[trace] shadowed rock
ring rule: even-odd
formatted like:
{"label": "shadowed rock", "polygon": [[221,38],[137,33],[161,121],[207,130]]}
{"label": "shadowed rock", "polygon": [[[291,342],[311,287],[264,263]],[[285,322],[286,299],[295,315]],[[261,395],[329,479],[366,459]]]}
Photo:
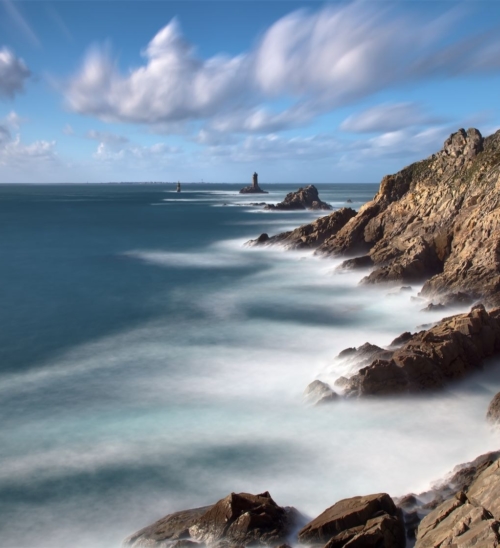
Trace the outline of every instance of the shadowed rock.
{"label": "shadowed rock", "polygon": [[318,247],[329,236],[337,232],[352,218],[356,215],[355,211],[349,208],[342,208],[326,216],[320,218],[311,223],[301,226],[294,230],[286,232],[270,237],[266,234],[263,234],[254,240],[250,240],[246,245],[254,246],[263,245],[274,245],[278,244],[288,249],[313,249]]}
{"label": "shadowed rock", "polygon": [[335,384],[348,396],[384,395],[442,389],[448,382],[460,379],[479,368],[483,359],[500,350],[500,309],[495,309],[488,313],[482,305],[476,305],[469,313],[446,318],[430,329],[413,335],[401,348],[395,350],[389,359],[382,359],[380,353],[375,355],[373,362],[348,379],[341,377]]}
{"label": "shadowed rock", "polygon": [[304,392],[304,397],[306,401],[314,405],[329,403],[336,400],[339,396],[334,392],[328,384],[323,382],[319,380],[315,380],[307,386]]}

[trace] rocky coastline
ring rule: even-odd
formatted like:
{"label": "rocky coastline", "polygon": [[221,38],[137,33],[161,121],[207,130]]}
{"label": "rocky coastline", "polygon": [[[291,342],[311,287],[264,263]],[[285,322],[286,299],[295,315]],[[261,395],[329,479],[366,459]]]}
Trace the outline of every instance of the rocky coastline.
{"label": "rocky coastline", "polygon": [[[354,364],[356,371],[350,378],[340,377],[333,387],[317,379],[307,387],[304,395],[308,403],[334,405],[340,398],[392,396],[442,390],[447,384],[467,376],[483,366],[484,360],[500,352],[500,131],[485,138],[474,128],[453,133],[439,152],[396,173],[383,178],[378,194],[357,212],[350,208],[342,208],[297,229],[272,236],[264,234],[247,243],[252,246],[280,245],[287,249],[309,249],[324,257],[343,257],[342,269],[371,269],[361,282],[365,284],[387,283],[391,284],[424,283],[421,296],[430,300],[430,310],[450,310],[456,305],[471,305],[470,312],[452,315],[415,333],[404,332],[385,348],[370,343],[344,350],[336,359]],[[296,508],[278,506],[269,494],[233,493],[210,506],[171,514],[127,538],[123,545],[129,548],[153,547],[158,548],[232,548],[258,545],[285,548],[298,545],[328,548],[443,548],[447,546],[459,548],[500,546],[500,455],[499,451],[482,455],[473,461],[460,465],[426,492],[395,498],[386,493],[364,494],[337,501],[314,519],[307,519]],[[329,209],[309,187],[287,196],[283,202],[267,209],[293,209],[293,204],[307,200],[316,209]],[[484,419],[500,425],[500,394],[496,394]]]}

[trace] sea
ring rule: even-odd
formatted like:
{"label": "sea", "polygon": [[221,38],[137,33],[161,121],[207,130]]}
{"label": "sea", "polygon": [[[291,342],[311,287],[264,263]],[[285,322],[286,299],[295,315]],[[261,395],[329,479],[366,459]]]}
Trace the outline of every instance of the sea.
{"label": "sea", "polygon": [[[129,185],[125,184],[49,185],[0,185],[0,545],[4,548],[118,548],[125,537],[171,512],[211,504],[233,492],[270,492],[277,504],[297,507],[305,516],[313,517],[342,498],[383,491],[395,496],[424,490],[456,466],[500,445],[499,434],[484,421],[488,403],[500,387],[499,361],[491,360],[481,373],[436,395],[340,401],[314,407],[304,402],[303,391],[316,378],[332,384],[339,376],[355,373],[355,366],[334,359],[341,350],[368,342],[384,346],[404,331],[414,331],[440,319],[441,313],[421,311],[426,303],[418,299],[419,285],[402,292],[398,286],[360,286],[365,271],[343,272],[336,269],[341,260],[317,257],[310,251],[287,251],[274,247],[248,247],[245,243],[265,232],[272,235],[311,221],[325,212],[281,212],[250,205],[252,201],[276,203],[298,185],[265,185],[268,195],[243,196],[235,184],[184,184],[178,194],[174,184]],[[375,195],[379,186],[372,184],[318,185],[321,198],[338,208],[348,205],[358,209]]]}

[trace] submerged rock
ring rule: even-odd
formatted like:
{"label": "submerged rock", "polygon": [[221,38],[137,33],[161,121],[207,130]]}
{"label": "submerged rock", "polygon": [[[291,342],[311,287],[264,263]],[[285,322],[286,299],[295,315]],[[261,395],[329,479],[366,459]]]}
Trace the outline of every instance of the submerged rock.
{"label": "submerged rock", "polygon": [[315,380],[307,386],[304,392],[304,397],[310,404],[317,405],[327,403],[334,401],[339,397],[331,388],[328,384],[323,382],[319,380]]}
{"label": "submerged rock", "polygon": [[153,547],[158,548],[171,545],[167,542],[182,539],[198,542],[210,547],[222,546],[233,547],[258,544],[268,546],[277,546],[284,543],[295,528],[299,527],[303,519],[298,511],[290,507],[283,508],[277,505],[268,492],[257,495],[242,493],[232,493],[212,506],[170,514],[152,525],[130,536],[124,541],[124,545],[132,548]]}
{"label": "submerged rock", "polygon": [[366,496],[359,496],[341,500],[326,510],[299,531],[298,536],[300,543],[310,545],[323,545],[327,548],[356,547],[364,547],[405,548],[405,537],[404,526],[400,514],[390,496],[384,493]]}
{"label": "submerged rock", "polygon": [[298,191],[289,193],[282,202],[275,204],[269,204],[264,208],[275,210],[300,210],[304,209],[323,210],[329,210],[333,208],[330,205],[320,199],[317,188],[313,185],[309,185],[298,189]]}

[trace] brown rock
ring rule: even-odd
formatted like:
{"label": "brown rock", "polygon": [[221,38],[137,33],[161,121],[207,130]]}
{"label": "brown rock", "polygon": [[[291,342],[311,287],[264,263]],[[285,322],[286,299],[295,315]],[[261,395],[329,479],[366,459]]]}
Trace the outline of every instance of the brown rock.
{"label": "brown rock", "polygon": [[500,349],[500,331],[499,310],[495,309],[488,313],[482,305],[475,305],[469,313],[446,318],[426,331],[422,331],[412,336],[402,347],[395,350],[390,359],[381,359],[382,355],[378,353],[372,362],[349,379],[341,381],[344,393],[349,396],[397,394],[404,392],[416,392],[441,389],[449,381],[460,379],[481,367],[482,360]]}
{"label": "brown rock", "polygon": [[292,231],[281,233],[272,237],[264,238],[264,234],[255,240],[250,240],[246,245],[256,246],[257,245],[274,245],[278,244],[283,246],[287,249],[312,249],[317,247],[323,243],[326,238],[336,233],[352,218],[356,215],[355,211],[349,208],[342,208],[316,220],[311,223],[302,226]]}
{"label": "brown rock", "polygon": [[391,537],[398,539],[396,543],[387,545],[395,548],[404,547],[404,528],[397,509],[389,495],[383,493],[366,496],[360,496],[342,500],[326,510],[300,530],[298,534],[299,541],[303,544],[322,544],[327,543],[328,548],[333,548],[347,546],[386,546],[386,544],[380,544],[380,538]]}
{"label": "brown rock", "polygon": [[282,508],[275,503],[268,492],[257,495],[242,493],[238,494],[232,493],[212,506],[174,513],[130,536],[124,541],[124,545],[132,548],[151,547],[163,548],[168,542],[182,539],[200,542],[209,546],[221,546],[234,548],[257,543],[262,545],[275,546],[285,543],[287,538],[300,523],[301,516],[294,508]]}
{"label": "brown rock", "polygon": [[326,210],[332,209],[330,205],[322,201],[319,197],[317,188],[313,185],[309,185],[298,189],[298,191],[289,193],[282,202],[275,205],[271,204],[266,205],[264,209],[281,210],[299,210],[303,209]]}
{"label": "brown rock", "polygon": [[159,546],[164,541],[175,541],[181,539],[189,539],[189,527],[198,519],[209,510],[212,506],[207,506],[199,508],[177,512],[168,515],[149,526],[131,535],[123,541],[123,545],[132,548],[140,548],[148,546]]}

